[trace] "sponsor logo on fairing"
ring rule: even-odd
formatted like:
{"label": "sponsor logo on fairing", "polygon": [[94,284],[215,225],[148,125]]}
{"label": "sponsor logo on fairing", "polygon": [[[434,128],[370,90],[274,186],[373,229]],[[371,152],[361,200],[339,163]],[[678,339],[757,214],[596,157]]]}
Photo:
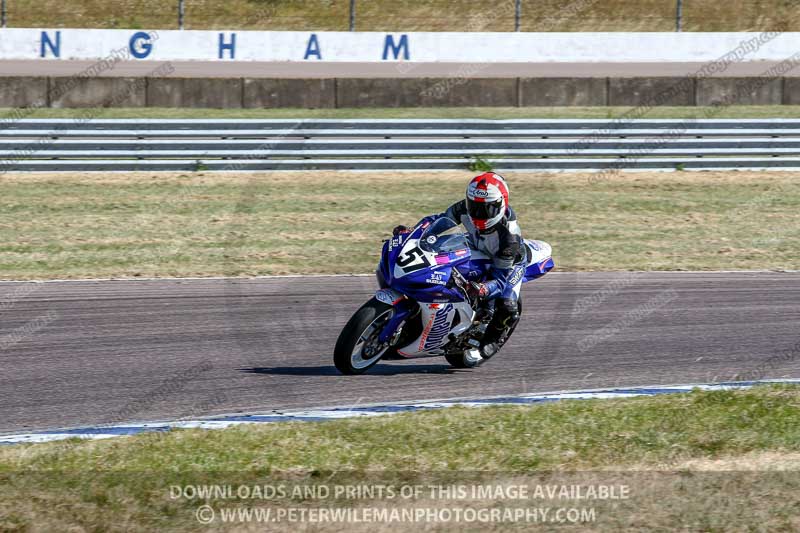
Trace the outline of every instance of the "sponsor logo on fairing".
{"label": "sponsor logo on fairing", "polygon": [[419,348],[420,352],[440,347],[445,336],[450,332],[450,314],[454,307],[451,303],[443,306],[437,304],[433,304],[428,307],[433,309],[438,308],[437,312],[431,317],[423,332]]}
{"label": "sponsor logo on fairing", "polygon": [[524,272],[524,270],[521,266],[517,266],[519,267],[516,267],[511,277],[508,282],[509,284],[513,286],[517,284],[521,279]]}
{"label": "sponsor logo on fairing", "polygon": [[439,285],[446,285],[446,281],[443,278],[445,273],[439,272],[432,272],[429,278],[425,280],[427,283]]}
{"label": "sponsor logo on fairing", "polygon": [[457,250],[453,252],[445,253],[441,253],[435,256],[436,264],[441,265],[447,264],[451,262],[459,259],[469,254],[469,251],[464,249],[465,250]]}
{"label": "sponsor logo on fairing", "polygon": [[384,303],[390,305],[394,305],[403,299],[404,297],[402,294],[397,292],[392,289],[381,289],[375,292],[375,298]]}

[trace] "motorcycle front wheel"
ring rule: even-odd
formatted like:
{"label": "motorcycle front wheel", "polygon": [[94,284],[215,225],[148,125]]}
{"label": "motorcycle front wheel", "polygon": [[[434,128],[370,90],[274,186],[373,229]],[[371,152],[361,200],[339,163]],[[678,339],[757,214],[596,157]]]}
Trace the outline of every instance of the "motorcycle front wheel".
{"label": "motorcycle front wheel", "polygon": [[350,319],[341,332],[334,349],[334,363],[336,367],[342,374],[351,375],[362,374],[377,363],[386,351],[387,346],[379,344],[378,337],[384,326],[392,316],[394,312],[394,307],[373,298],[361,307]]}

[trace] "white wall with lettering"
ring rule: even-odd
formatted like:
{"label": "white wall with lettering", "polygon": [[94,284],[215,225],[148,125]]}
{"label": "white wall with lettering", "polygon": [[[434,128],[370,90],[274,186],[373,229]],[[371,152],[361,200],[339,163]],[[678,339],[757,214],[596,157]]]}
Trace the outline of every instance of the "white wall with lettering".
{"label": "white wall with lettering", "polygon": [[21,29],[0,29],[0,60],[42,59],[47,60],[99,60],[118,57],[122,60],[175,61],[248,61],[281,62],[287,61],[362,62],[396,61],[474,63],[505,62],[562,63],[621,62],[710,62],[726,57],[732,61],[780,61],[797,54],[800,33],[692,33],[493,33],[411,32],[407,33],[349,32],[200,31],[151,30]]}

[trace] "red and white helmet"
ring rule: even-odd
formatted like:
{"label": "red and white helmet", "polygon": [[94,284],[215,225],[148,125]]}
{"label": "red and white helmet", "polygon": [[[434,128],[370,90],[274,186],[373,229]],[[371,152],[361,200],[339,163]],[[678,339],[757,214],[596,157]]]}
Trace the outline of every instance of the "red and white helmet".
{"label": "red and white helmet", "polygon": [[473,178],[467,186],[466,197],[467,211],[470,218],[477,229],[483,232],[490,230],[503,219],[509,204],[509,190],[504,178],[494,173],[488,172]]}

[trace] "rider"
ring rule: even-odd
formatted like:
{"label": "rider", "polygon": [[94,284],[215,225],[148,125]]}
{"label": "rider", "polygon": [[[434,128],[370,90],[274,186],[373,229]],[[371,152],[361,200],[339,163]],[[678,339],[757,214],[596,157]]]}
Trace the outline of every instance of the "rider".
{"label": "rider", "polygon": [[[494,260],[490,272],[491,279],[482,283],[471,283],[470,288],[471,294],[486,301],[490,320],[481,344],[480,361],[467,361],[471,363],[481,362],[495,354],[502,336],[519,320],[518,299],[526,262],[525,248],[516,216],[509,204],[509,190],[505,179],[498,174],[487,172],[472,179],[467,186],[466,198],[452,205],[444,213],[428,218],[433,219],[445,216],[464,225],[468,233],[469,246],[482,252]],[[393,231],[394,235],[411,230],[404,226],[397,226]]]}

